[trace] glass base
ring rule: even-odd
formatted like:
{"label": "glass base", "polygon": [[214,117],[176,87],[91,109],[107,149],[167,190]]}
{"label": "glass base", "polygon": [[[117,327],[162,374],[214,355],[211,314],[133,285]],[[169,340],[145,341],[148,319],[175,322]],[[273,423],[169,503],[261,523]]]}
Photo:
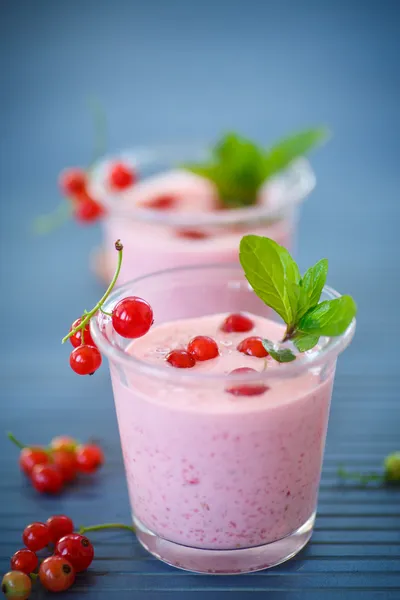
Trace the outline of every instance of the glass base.
{"label": "glass base", "polygon": [[138,519],[134,518],[137,537],[142,546],[153,555],[162,561],[172,566],[185,570],[199,573],[218,574],[236,574],[253,572],[270,568],[288,560],[297,554],[307,543],[311,537],[315,520],[315,512],[301,527],[286,537],[268,544],[249,548],[226,550],[213,550],[189,547],[172,542],[162,538],[145,527]]}

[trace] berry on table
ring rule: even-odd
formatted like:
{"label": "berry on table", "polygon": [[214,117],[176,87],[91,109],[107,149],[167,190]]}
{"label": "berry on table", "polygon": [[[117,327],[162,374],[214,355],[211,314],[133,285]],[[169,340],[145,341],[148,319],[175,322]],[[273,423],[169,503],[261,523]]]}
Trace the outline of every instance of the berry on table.
{"label": "berry on table", "polygon": [[[226,393],[227,392],[235,396],[253,396],[260,395],[264,393],[269,390],[269,387],[263,384],[255,383],[248,383],[246,384],[240,384],[234,385],[226,389]],[[232,370],[231,374],[237,374],[241,373],[243,374],[253,372],[257,372],[255,369],[244,367]]]}
{"label": "berry on table", "polygon": [[25,528],[23,532],[22,537],[23,542],[27,548],[33,552],[36,552],[46,547],[50,542],[50,532],[48,527],[45,523],[39,522],[35,522],[30,524]]}
{"label": "berry on table", "polygon": [[38,563],[38,559],[35,553],[31,550],[27,548],[23,548],[15,552],[11,559],[11,569],[14,571],[21,571],[28,575],[36,570]]}
{"label": "berry on table", "polygon": [[21,571],[10,571],[3,576],[1,590],[7,599],[18,600],[26,600],[30,595],[32,584],[30,577],[25,573]]}
{"label": "berry on table", "polygon": [[47,558],[40,564],[39,575],[40,581],[47,590],[54,592],[59,592],[67,590],[74,583],[75,577],[75,570],[69,561],[63,557],[54,555]]}
{"label": "berry on table", "polygon": [[194,357],[196,361],[203,361],[215,358],[219,355],[219,351],[218,346],[215,340],[210,337],[206,336],[197,336],[189,341],[187,350]]}
{"label": "berry on table", "polygon": [[250,318],[243,314],[238,313],[236,314],[232,314],[227,317],[221,326],[221,330],[228,333],[235,332],[245,332],[249,331],[254,328],[254,323]]}
{"label": "berry on table", "polygon": [[121,162],[117,162],[112,164],[110,169],[109,176],[109,183],[111,187],[117,190],[123,190],[132,186],[136,179],[135,174],[132,168]]}
{"label": "berry on table", "polygon": [[86,191],[87,181],[87,176],[84,170],[80,168],[70,168],[62,171],[59,177],[59,185],[62,192],[65,196],[70,196],[75,197],[80,194]]}
{"label": "berry on table", "polygon": [[[92,338],[90,330],[90,326],[89,322],[84,326],[83,337],[83,341],[85,345],[96,346]],[[76,348],[82,345],[82,330],[78,329],[69,339],[72,345]],[[78,317],[71,326],[70,331],[72,331],[78,327],[81,323],[82,319]]]}
{"label": "berry on table", "polygon": [[26,447],[21,450],[19,460],[19,464],[22,471],[27,475],[31,475],[33,468],[37,465],[42,465],[47,464],[51,461],[49,455],[43,448],[37,447]]}
{"label": "berry on table", "polygon": [[391,482],[400,482],[400,452],[394,452],[386,457],[384,461],[384,468],[385,472],[384,475],[386,481]]}
{"label": "berry on table", "polygon": [[72,533],[61,538],[57,543],[55,549],[55,554],[64,558],[72,565],[76,572],[80,572],[86,570],[90,565],[94,556],[94,549],[88,538],[80,534]]}
{"label": "berry on table", "polygon": [[374,472],[366,473],[350,471],[342,467],[338,467],[338,475],[343,479],[352,480],[364,485],[373,482],[377,482],[398,485],[400,484],[400,451],[398,451],[386,456],[383,463],[384,468],[383,473],[379,472]]}
{"label": "berry on table", "polygon": [[55,450],[52,454],[53,463],[60,472],[62,476],[63,482],[69,482],[75,479],[77,471],[77,461],[75,452],[66,450]]}
{"label": "berry on table", "polygon": [[55,494],[59,493],[63,486],[63,477],[59,469],[54,464],[48,464],[44,465],[36,465],[33,469],[31,475],[32,486],[40,493]]}
{"label": "berry on table", "polygon": [[149,330],[153,322],[153,310],[148,302],[136,296],[121,299],[115,306],[112,312],[112,323],[116,332],[123,337],[131,339],[140,337],[146,334]]}
{"label": "berry on table", "polygon": [[192,354],[185,350],[174,350],[166,355],[165,360],[175,368],[191,368],[195,366],[196,362],[195,358]]}
{"label": "berry on table", "polygon": [[166,210],[170,209],[174,207],[176,203],[176,199],[173,195],[166,194],[157,196],[151,200],[144,203],[141,206],[148,209],[159,210]]}
{"label": "berry on table", "polygon": [[70,366],[74,372],[80,375],[92,375],[101,366],[102,358],[100,353],[97,347],[88,345],[83,345],[76,348],[71,352],[70,359]]}
{"label": "berry on table", "polygon": [[79,447],[76,454],[77,467],[79,471],[86,473],[92,473],[96,471],[104,462],[104,455],[100,447],[94,444],[87,444]]}
{"label": "berry on table", "polygon": [[73,452],[75,451],[78,445],[77,440],[69,436],[63,435],[61,436],[57,436],[52,439],[50,443],[50,447],[52,451],[59,450],[63,450]]}
{"label": "berry on table", "polygon": [[55,515],[47,518],[46,524],[48,527],[50,535],[50,538],[53,543],[57,543],[60,538],[74,532],[74,525],[72,520],[68,516],[64,515]]}
{"label": "berry on table", "polygon": [[251,356],[262,358],[269,356],[268,352],[267,352],[262,343],[262,338],[257,336],[253,336],[245,339],[240,342],[237,347],[237,350],[242,353]]}

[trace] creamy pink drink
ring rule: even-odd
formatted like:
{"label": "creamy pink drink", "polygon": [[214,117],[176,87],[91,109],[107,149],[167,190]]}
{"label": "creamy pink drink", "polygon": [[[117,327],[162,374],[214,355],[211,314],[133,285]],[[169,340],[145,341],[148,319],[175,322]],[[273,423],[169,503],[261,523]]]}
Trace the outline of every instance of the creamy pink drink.
{"label": "creamy pink drink", "polygon": [[[259,190],[257,205],[239,209],[221,210],[214,185],[209,181],[190,172],[175,168],[162,168],[156,160],[157,153],[153,159],[157,166],[156,173],[147,170],[152,161],[147,154],[122,155],[124,162],[131,165],[145,175],[132,188],[116,193],[106,184],[110,162],[106,161],[95,171],[91,181],[91,193],[106,205],[107,215],[102,224],[104,237],[103,250],[94,254],[94,268],[106,281],[110,280],[114,267],[113,244],[118,237],[124,240],[125,256],[119,282],[123,283],[141,275],[171,267],[211,263],[229,263],[238,261],[238,244],[244,233],[256,233],[270,237],[286,247],[292,247],[297,218],[297,206],[311,191],[315,184],[314,176],[306,160],[299,160],[283,173],[271,180]],[[173,160],[164,159],[162,165],[174,164]]]}
{"label": "creamy pink drink", "polygon": [[[105,308],[111,308],[118,299],[130,295],[145,297],[154,309],[155,324],[145,336],[132,342],[124,340],[114,333],[106,316],[100,313],[93,329],[95,341],[110,360],[112,381],[131,505],[139,540],[149,551],[170,564],[194,571],[232,573],[262,569],[286,560],[298,552],[308,541],[313,529],[331,396],[337,356],[349,342],[354,331],[354,324],[339,338],[321,338],[319,345],[290,363],[280,364],[268,356],[250,356],[238,350],[239,344],[249,337],[259,337],[277,341],[283,337],[283,326],[272,319],[271,311],[256,297],[244,279],[240,267],[228,266],[179,269],[142,278],[115,291]],[[209,336],[218,344],[218,357],[198,362],[192,368],[175,368],[165,359],[172,350],[185,348],[194,336]],[[246,331],[224,331],[222,325],[227,315],[237,310],[238,302],[252,323]],[[336,298],[336,293],[327,288],[322,299]],[[212,313],[206,299],[212,299]]]}
{"label": "creamy pink drink", "polygon": [[[113,382],[129,491],[135,516],[142,524],[162,537],[177,543],[202,548],[226,550],[260,545],[278,540],[292,533],[313,517],[316,504],[334,372],[331,368],[323,378],[308,372],[284,381],[272,380],[265,384],[231,384],[213,391],[198,389],[189,394],[186,389],[177,387],[173,392],[161,386],[156,394],[148,394],[138,386],[134,394],[116,378]],[[212,337],[218,344],[220,357],[196,363],[191,372],[229,375],[234,369],[248,367],[257,371],[281,369],[275,360],[248,356],[237,350],[237,345],[250,335],[277,340],[282,338],[283,328],[270,320],[250,315],[255,327],[248,333],[225,333],[220,330],[226,315],[220,314],[187,320],[175,321],[154,327],[146,336],[133,342],[127,352],[146,363],[173,369],[165,360],[166,353],[175,348],[186,348],[190,339],[199,334]]]}

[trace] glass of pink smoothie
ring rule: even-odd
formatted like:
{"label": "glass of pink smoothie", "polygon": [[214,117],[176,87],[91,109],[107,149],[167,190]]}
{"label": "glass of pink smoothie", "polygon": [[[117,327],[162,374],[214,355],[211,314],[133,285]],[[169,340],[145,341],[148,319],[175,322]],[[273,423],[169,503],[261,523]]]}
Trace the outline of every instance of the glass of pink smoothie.
{"label": "glass of pink smoothie", "polygon": [[[238,344],[249,336],[261,336],[276,341],[282,338],[284,327],[250,288],[239,265],[215,265],[173,269],[139,278],[115,290],[103,307],[107,312],[123,297],[136,295],[146,299],[154,310],[155,323],[146,335],[134,341],[123,339],[114,332],[106,315],[100,313],[92,321],[92,335],[99,348],[109,359],[116,408],[133,518],[140,543],[155,556],[176,567],[203,573],[241,573],[264,569],[280,563],[295,555],[309,540],[313,531],[331,396],[337,358],[350,342],[355,330],[355,320],[343,335],[335,338],[321,338],[318,347],[299,355],[292,363],[279,364],[269,357],[250,356],[237,351]],[[195,335],[211,336],[218,344],[219,356],[185,369],[172,368],[164,359],[169,351],[185,347]],[[240,310],[251,319],[251,328],[244,332],[225,332],[221,328],[226,316]],[[321,300],[336,298],[340,294],[329,288],[324,288]],[[237,368],[253,369],[231,374]]]}
{"label": "glass of pink smoothie", "polygon": [[[230,263],[238,260],[238,247],[241,237],[247,233],[257,233],[271,238],[290,249],[293,245],[298,207],[315,186],[315,178],[307,159],[299,159],[293,162],[290,167],[268,182],[260,189],[258,202],[254,206],[238,209],[219,209],[215,188],[211,182],[179,167],[183,163],[202,161],[209,153],[199,147],[168,146],[151,149],[139,149],[106,159],[93,170],[90,181],[90,193],[104,204],[108,215],[103,220],[103,245],[93,253],[93,268],[104,280],[109,281],[114,269],[113,245],[116,238],[123,238],[125,255],[119,283],[125,282],[142,275],[162,269],[205,263]],[[107,183],[111,165],[118,160],[133,168],[139,174],[139,182],[124,191],[114,192]]]}

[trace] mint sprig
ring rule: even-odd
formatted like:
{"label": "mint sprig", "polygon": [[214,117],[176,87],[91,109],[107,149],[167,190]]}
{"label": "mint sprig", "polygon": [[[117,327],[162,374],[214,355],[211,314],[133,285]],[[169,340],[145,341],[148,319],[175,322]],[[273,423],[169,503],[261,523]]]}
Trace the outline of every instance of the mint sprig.
{"label": "mint sprig", "polygon": [[[319,302],[326,281],[328,270],[328,261],[324,258],[307,270],[302,278],[296,263],[286,249],[269,238],[248,234],[241,239],[239,256],[246,278],[259,298],[276,311],[286,324],[286,330],[281,343],[291,341],[300,353],[316,347],[321,335],[331,337],[343,335],[358,311],[352,296],[345,295],[335,299]],[[280,348],[268,340],[263,340],[264,347],[277,362],[289,362],[295,359],[295,354],[288,348]]]}
{"label": "mint sprig", "polygon": [[204,163],[182,165],[185,169],[211,180],[216,186],[222,206],[226,208],[238,208],[256,204],[258,191],[264,182],[280,171],[288,167],[293,160],[305,155],[313,148],[327,138],[327,130],[321,127],[302,131],[283,139],[267,150],[247,139],[234,133],[226,134],[213,148],[210,160]]}

